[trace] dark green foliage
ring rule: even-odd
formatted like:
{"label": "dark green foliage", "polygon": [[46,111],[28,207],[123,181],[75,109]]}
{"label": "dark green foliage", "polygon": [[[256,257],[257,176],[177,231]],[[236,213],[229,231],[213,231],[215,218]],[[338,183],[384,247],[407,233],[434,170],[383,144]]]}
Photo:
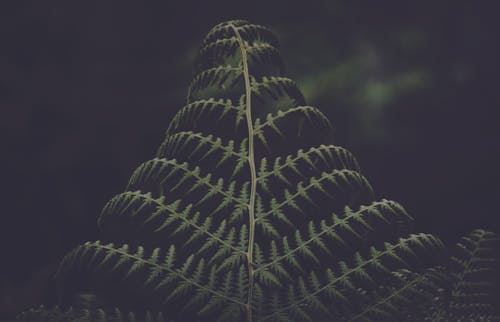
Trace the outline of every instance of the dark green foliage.
{"label": "dark green foliage", "polygon": [[498,307],[500,265],[499,257],[500,239],[498,235],[488,231],[480,230],[475,230],[461,240],[457,245],[451,261],[450,270],[452,282],[449,293],[441,298],[435,311],[432,315],[432,320],[467,321],[500,321],[500,312]]}
{"label": "dark green foliage", "polygon": [[[412,319],[432,303],[447,275],[436,265],[445,264],[442,243],[433,235],[413,232],[412,219],[397,202],[377,198],[350,152],[333,144],[332,125],[317,108],[309,106],[293,81],[284,77],[277,41],[268,29],[242,21],[230,21],[216,26],[206,36],[196,63],[196,74],[189,88],[188,101],[171,122],[155,158],[140,165],[133,173],[126,191],[112,198],[104,208],[99,220],[103,240],[84,243],[64,257],[58,272],[58,278],[63,306],[70,305],[73,296],[92,291],[102,302],[102,306],[87,314],[104,316],[98,321],[117,321],[117,313],[105,313],[108,306],[125,308],[136,312],[163,311],[168,318],[177,321],[284,321],[400,320]],[[82,314],[55,309],[53,320],[86,321]]]}
{"label": "dark green foliage", "polygon": [[27,322],[66,322],[70,321],[87,322],[167,322],[168,320],[164,318],[162,313],[154,314],[147,312],[143,315],[137,315],[133,312],[125,313],[117,309],[106,311],[102,309],[76,309],[70,308],[66,310],[62,310],[58,307],[48,310],[41,306],[40,308],[32,309],[22,313],[18,317],[18,321]]}

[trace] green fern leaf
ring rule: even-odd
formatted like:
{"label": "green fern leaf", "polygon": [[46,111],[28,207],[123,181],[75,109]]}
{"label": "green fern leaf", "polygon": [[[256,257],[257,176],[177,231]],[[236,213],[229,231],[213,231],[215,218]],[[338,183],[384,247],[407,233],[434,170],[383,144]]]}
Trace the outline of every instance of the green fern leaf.
{"label": "green fern leaf", "polygon": [[[399,308],[408,306],[410,296],[431,278],[425,273],[438,262],[443,253],[442,243],[435,237],[427,234],[410,234],[413,220],[400,205],[393,201],[377,198],[354,157],[349,151],[334,144],[332,125],[319,109],[309,106],[295,83],[284,76],[278,41],[267,28],[239,20],[218,24],[206,36],[195,64],[196,74],[189,88],[187,104],[174,117],[154,158],[141,164],[133,173],[125,192],[118,194],[105,205],[98,222],[102,233],[102,241],[89,242],[74,249],[62,261],[58,274],[62,298],[69,299],[82,290],[91,290],[112,306],[132,308],[136,312],[164,312],[175,321],[321,321],[401,317]],[[378,289],[385,284],[390,285],[390,291]],[[142,316],[155,322],[152,314]]]}

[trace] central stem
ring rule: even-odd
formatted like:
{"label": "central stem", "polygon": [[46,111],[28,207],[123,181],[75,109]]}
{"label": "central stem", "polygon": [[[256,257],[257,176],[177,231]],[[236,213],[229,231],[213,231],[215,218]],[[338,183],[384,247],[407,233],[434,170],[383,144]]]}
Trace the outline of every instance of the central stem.
{"label": "central stem", "polygon": [[249,144],[248,153],[248,159],[251,179],[250,196],[248,205],[249,223],[249,236],[247,252],[246,254],[248,266],[248,293],[246,306],[247,316],[247,322],[253,322],[252,311],[252,306],[254,282],[254,275],[253,250],[255,234],[255,205],[257,182],[256,166],[254,156],[254,132],[251,111],[251,85],[248,64],[247,53],[244,42],[237,28],[232,24],[230,24],[231,28],[233,29],[241,51],[241,56],[243,67],[243,73],[245,85],[245,110],[248,129],[248,140]]}

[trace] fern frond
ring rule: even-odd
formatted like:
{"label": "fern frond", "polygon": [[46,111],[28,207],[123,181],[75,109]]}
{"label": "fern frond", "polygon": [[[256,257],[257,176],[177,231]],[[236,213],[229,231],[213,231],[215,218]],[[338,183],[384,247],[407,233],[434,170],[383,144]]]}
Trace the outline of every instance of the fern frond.
{"label": "fern frond", "polygon": [[[234,99],[239,97],[238,92],[241,92],[241,88],[243,80],[243,71],[241,67],[223,66],[219,66],[205,70],[198,74],[192,81],[188,91],[188,102],[196,101],[201,99],[220,98]],[[233,91],[235,95],[230,95]]]}
{"label": "fern frond", "polygon": [[[164,303],[186,297],[192,290],[208,294],[212,297],[240,305],[245,305],[232,296],[233,286],[228,281],[232,276],[232,271],[223,272],[224,277],[222,281],[220,274],[209,273],[213,268],[208,268],[203,258],[197,259],[196,255],[191,255],[182,263],[177,263],[175,246],[170,246],[168,252],[161,256],[155,253],[146,255],[143,248],[139,247],[134,251],[126,244],[118,248],[111,244],[102,244],[98,242],[88,242],[78,247],[67,255],[63,260],[57,274],[61,278],[67,279],[69,275],[77,273],[82,277],[92,272],[88,277],[88,284],[101,283],[112,283],[120,280],[125,284],[129,283],[133,285],[139,281],[140,285],[154,285],[153,289],[148,288],[142,296],[155,297],[157,303]],[[127,294],[131,299],[141,295]]]}
{"label": "fern frond", "polygon": [[[220,99],[216,100],[212,98],[207,100],[200,100],[186,105],[176,113],[166,132],[167,137],[175,132],[184,131],[207,133],[212,133],[218,129],[215,125],[220,125],[229,124],[237,129],[244,118],[244,110],[241,106],[235,105],[230,100]],[[223,131],[216,132],[214,136],[225,138],[229,135],[233,135],[237,133],[228,133],[226,129],[222,128]],[[160,157],[164,143],[163,142],[156,157]]]}
{"label": "fern frond", "polygon": [[[195,68],[196,73],[189,88],[187,103],[172,119],[155,157],[143,163],[133,172],[125,191],[112,198],[104,207],[98,221],[102,234],[102,241],[90,242],[76,248],[63,259],[57,276],[65,303],[83,289],[93,291],[111,305],[131,308],[138,312],[153,310],[167,312],[170,319],[180,321],[313,321],[402,317],[398,307],[406,306],[410,297],[422,289],[422,304],[433,297],[433,284],[430,270],[443,255],[440,240],[429,234],[412,234],[412,218],[397,202],[377,198],[354,157],[348,150],[334,144],[332,124],[319,109],[309,106],[295,83],[284,75],[278,42],[269,29],[238,19],[217,25],[205,37]],[[473,265],[459,260],[459,267],[468,266],[470,275],[486,273],[480,261]],[[461,296],[457,292],[456,299],[479,299],[482,293]],[[464,252],[469,255],[473,251],[466,245]]]}
{"label": "fern frond", "polygon": [[232,38],[234,34],[233,26],[237,27],[242,38],[250,45],[256,42],[262,42],[267,43],[279,49],[278,41],[272,32],[267,28],[261,25],[251,24],[244,20],[233,20],[231,21],[224,22],[213,27],[206,36],[203,41],[204,45],[222,39]]}
{"label": "fern frond", "polygon": [[257,81],[253,83],[252,88],[252,94],[260,100],[266,100],[266,97],[270,97],[274,100],[278,100],[283,97],[287,96],[294,101],[295,105],[305,105],[305,99],[300,91],[297,86],[295,82],[288,78],[284,77],[273,77],[263,77],[261,81]]}
{"label": "fern frond", "polygon": [[354,315],[349,317],[349,321],[368,321],[381,320],[385,318],[396,318],[402,321],[413,320],[417,321],[423,319],[421,316],[414,317],[415,312],[424,312],[428,310],[428,307],[433,305],[434,298],[441,293],[442,287],[446,284],[448,277],[443,268],[439,268],[433,269],[429,269],[421,273],[417,273],[404,269],[393,272],[392,277],[387,283],[370,292],[366,292],[365,300],[356,311]]}
{"label": "fern frond", "polygon": [[[330,255],[344,251],[355,251],[354,244],[350,239],[355,238],[364,241],[364,234],[360,229],[359,233],[355,231],[353,227],[357,225],[363,226],[367,230],[372,230],[377,221],[381,221],[388,224],[392,221],[400,220],[407,221],[411,219],[406,213],[399,211],[392,201],[383,200],[375,202],[368,206],[362,206],[359,210],[354,212],[348,210],[341,216],[332,213],[330,221],[321,220],[319,226],[311,220],[308,225],[308,239],[303,239],[297,229],[292,237],[284,236],[280,242],[282,251],[278,251],[277,244],[273,240],[272,244],[270,258],[269,262],[262,262],[256,272],[281,265],[281,262],[287,262],[292,265],[295,269],[303,270],[302,266],[296,258],[296,254],[304,254],[316,260],[319,256]],[[290,239],[294,240],[296,247],[291,247],[288,241]],[[314,253],[309,247],[315,246]],[[302,262],[307,258],[301,258]],[[350,240],[350,244],[345,241]],[[328,242],[328,247],[324,244]]]}
{"label": "fern frond", "polygon": [[[194,190],[204,188],[212,194],[217,194],[225,198],[229,198],[231,202],[238,204],[245,202],[233,195],[231,188],[225,189],[223,178],[212,178],[212,174],[202,174],[200,167],[189,168],[189,164],[185,163],[180,164],[174,159],[160,159],[156,158],[144,163],[135,170],[129,182],[128,187],[129,190],[143,190],[154,183],[158,189],[164,192],[168,192],[171,196],[178,195],[182,198],[186,196],[186,193],[192,193]],[[182,190],[182,194],[178,193]]]}
{"label": "fern frond", "polygon": [[[278,310],[268,315],[263,316],[259,321],[263,321],[274,320],[275,316],[299,306],[308,307],[315,307],[314,303],[325,303],[325,295],[327,301],[335,301],[341,298],[336,292],[345,293],[343,297],[348,298],[347,294],[355,289],[355,283],[366,281],[367,277],[375,281],[375,274],[387,274],[399,267],[408,267],[407,260],[414,260],[414,254],[419,253],[442,251],[442,246],[439,240],[431,235],[425,234],[417,234],[401,239],[394,243],[387,243],[379,250],[376,249],[365,257],[359,255],[355,255],[359,260],[354,259],[351,264],[340,260],[336,271],[329,269],[321,275],[326,277],[321,283],[317,277],[311,277],[314,272],[309,273],[309,278],[299,277],[297,284],[293,283],[290,287],[288,298],[283,301],[287,304]],[[328,310],[321,315],[333,317],[334,313]],[[415,253],[410,253],[406,251],[408,247],[415,248]],[[317,314],[315,310],[309,314]]]}
{"label": "fern frond", "polygon": [[[234,67],[238,66],[241,58],[239,54],[239,46],[237,38],[233,36],[229,38],[218,39],[205,45],[201,49],[197,60],[195,63],[197,70],[206,70],[218,66],[225,65],[229,65]],[[275,75],[277,76],[282,74],[284,67],[278,48],[267,42],[261,41],[256,41],[247,47],[249,62],[250,67],[271,66],[275,66],[274,70],[267,69],[267,74]]]}
{"label": "fern frond", "polygon": [[436,308],[432,315],[433,319],[488,321],[500,320],[500,313],[496,301],[500,287],[498,279],[500,272],[500,259],[498,251],[500,248],[500,239],[498,235],[492,232],[483,230],[474,230],[462,239],[457,245],[454,256],[452,257],[451,270],[453,282],[449,296],[442,298],[443,304]]}
{"label": "fern frond", "polygon": [[302,181],[297,184],[293,193],[286,188],[283,193],[284,199],[280,202],[275,199],[274,206],[272,201],[269,210],[263,213],[258,212],[256,222],[264,220],[268,217],[279,214],[279,211],[287,206],[300,212],[304,211],[296,204],[300,200],[306,202],[308,207],[313,206],[319,207],[311,197],[311,194],[317,194],[319,193],[328,194],[327,190],[333,191],[342,189],[362,192],[358,193],[363,197],[362,201],[371,202],[373,197],[373,191],[367,180],[357,172],[344,169],[342,170],[334,170],[329,173],[324,172],[317,178],[311,178],[306,186]]}

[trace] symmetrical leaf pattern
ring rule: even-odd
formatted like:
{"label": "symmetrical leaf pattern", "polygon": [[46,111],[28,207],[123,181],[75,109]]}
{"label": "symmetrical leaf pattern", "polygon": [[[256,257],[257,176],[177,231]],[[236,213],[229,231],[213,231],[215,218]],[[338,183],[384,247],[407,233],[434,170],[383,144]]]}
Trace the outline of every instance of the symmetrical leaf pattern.
{"label": "symmetrical leaf pattern", "polygon": [[[498,235],[478,229],[463,239],[449,265],[441,243],[434,235],[413,232],[413,220],[398,202],[377,198],[354,157],[348,150],[334,144],[332,125],[319,109],[308,105],[294,82],[285,76],[277,39],[267,28],[238,20],[218,24],[206,35],[195,64],[196,74],[189,88],[187,104],[175,115],[154,158],[143,163],[134,171],[125,191],[112,198],[104,207],[98,221],[103,238],[79,246],[64,257],[57,274],[61,306],[50,309],[39,307],[21,313],[16,321],[33,322],[62,321],[66,322],[255,321],[492,321],[498,318],[493,301],[495,276],[498,272]],[[89,297],[93,300],[83,305],[78,301]]]}
{"label": "symmetrical leaf pattern", "polygon": [[114,305],[167,312],[168,317],[178,321],[320,321],[344,320],[369,311],[391,315],[391,300],[384,305],[377,304],[381,297],[376,290],[386,281],[399,280],[399,300],[403,302],[405,287],[423,276],[405,276],[397,270],[406,269],[418,270],[433,267],[441,255],[442,243],[431,234],[411,233],[412,219],[397,202],[375,198],[372,188],[360,171],[357,161],[349,151],[334,144],[332,126],[319,109],[306,105],[304,97],[293,81],[285,77],[276,38],[267,28],[242,21],[230,21],[215,26],[205,38],[196,63],[196,74],[189,88],[188,101],[171,122],[155,157],[139,166],[132,175],[126,191],[112,198],[105,206],[99,219],[102,240],[83,244],[67,255],[61,264],[58,275],[63,298],[71,298],[71,294],[90,290]]}

